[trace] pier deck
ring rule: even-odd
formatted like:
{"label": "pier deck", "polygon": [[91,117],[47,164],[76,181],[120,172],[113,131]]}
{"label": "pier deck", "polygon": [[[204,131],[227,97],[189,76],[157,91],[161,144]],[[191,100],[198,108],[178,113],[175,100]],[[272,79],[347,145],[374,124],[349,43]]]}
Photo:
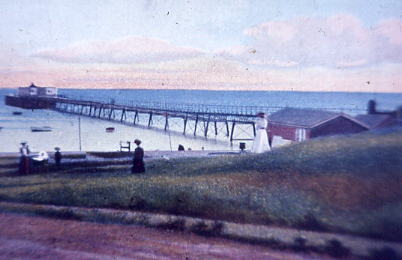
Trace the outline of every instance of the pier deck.
{"label": "pier deck", "polygon": [[[194,104],[188,104],[144,103],[127,102],[126,104],[111,102],[85,100],[57,97],[30,97],[6,96],[6,104],[29,109],[52,109],[61,112],[122,123],[126,125],[141,126],[151,128],[160,128],[166,131],[178,131],[176,120],[176,129],[169,127],[172,119],[179,119],[180,125],[180,131],[184,135],[191,134],[195,136],[199,135],[207,138],[212,136],[215,137],[222,134],[231,141],[253,140],[256,131],[254,122],[256,113],[261,112],[269,113],[280,108],[270,107],[245,106],[202,105]],[[155,121],[164,123],[155,123]]]}

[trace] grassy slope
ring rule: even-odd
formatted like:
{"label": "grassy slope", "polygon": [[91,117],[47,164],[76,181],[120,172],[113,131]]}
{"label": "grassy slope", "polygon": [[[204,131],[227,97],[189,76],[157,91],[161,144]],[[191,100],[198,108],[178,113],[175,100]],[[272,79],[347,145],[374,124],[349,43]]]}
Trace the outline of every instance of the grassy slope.
{"label": "grassy slope", "polygon": [[0,199],[6,200],[67,205],[126,208],[149,211],[156,211],[249,223],[273,224],[305,228],[348,232],[363,235],[370,235],[387,239],[400,239],[402,235],[402,131],[398,130],[392,133],[382,134],[366,134],[320,139],[277,150],[268,154],[209,158],[205,159],[200,158],[154,161],[147,164],[147,173],[143,175],[130,175],[127,170],[116,169],[103,173],[75,173],[70,174],[54,173],[39,175],[0,178]]}

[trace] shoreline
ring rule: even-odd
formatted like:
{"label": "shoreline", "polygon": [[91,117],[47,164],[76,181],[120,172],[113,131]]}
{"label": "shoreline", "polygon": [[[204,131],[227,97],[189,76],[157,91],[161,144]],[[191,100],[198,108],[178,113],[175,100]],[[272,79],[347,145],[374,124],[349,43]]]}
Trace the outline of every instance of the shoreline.
{"label": "shoreline", "polygon": [[[105,167],[127,167],[132,164],[132,160],[134,152],[77,152],[62,152],[63,158],[61,162],[61,166],[57,167],[54,160],[54,152],[48,152],[49,160],[45,167],[43,166],[36,166],[37,170],[43,170],[46,172],[55,170],[56,171],[63,169],[69,169],[69,170],[82,168],[100,171]],[[242,152],[236,152],[229,150],[193,150],[189,151],[146,151],[144,157],[144,162],[149,162],[155,160],[163,160],[167,161],[171,159],[188,158],[210,158],[220,156],[236,156],[250,154],[248,151]],[[11,175],[16,174],[18,171],[20,154],[15,152],[7,153],[2,152],[0,155],[0,176]],[[34,152],[30,154],[31,158],[39,153]]]}

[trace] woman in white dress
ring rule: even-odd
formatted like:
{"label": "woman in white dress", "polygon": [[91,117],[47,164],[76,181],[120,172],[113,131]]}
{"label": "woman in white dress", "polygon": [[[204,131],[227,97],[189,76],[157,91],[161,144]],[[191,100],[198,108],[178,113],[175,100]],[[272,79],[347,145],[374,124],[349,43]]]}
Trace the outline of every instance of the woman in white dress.
{"label": "woman in white dress", "polygon": [[256,136],[255,136],[251,151],[254,153],[262,153],[268,151],[270,151],[270,147],[269,145],[267,131],[268,121],[265,114],[261,112],[257,114],[257,119],[255,124],[256,130]]}

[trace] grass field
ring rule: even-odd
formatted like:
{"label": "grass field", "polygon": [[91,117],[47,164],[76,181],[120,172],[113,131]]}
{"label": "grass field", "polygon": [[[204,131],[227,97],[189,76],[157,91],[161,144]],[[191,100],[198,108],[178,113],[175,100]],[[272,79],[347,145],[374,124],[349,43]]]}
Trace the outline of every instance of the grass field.
{"label": "grass field", "polygon": [[185,215],[247,223],[269,224],[315,230],[342,232],[391,240],[402,240],[402,131],[397,129],[388,133],[369,133],[318,139],[280,149],[264,154],[166,160],[155,160],[147,163],[147,173],[142,175],[131,175],[128,167],[122,168],[111,166],[107,171],[86,173],[78,169],[67,171],[25,176],[0,177],[0,200],[63,205],[120,208]]}

